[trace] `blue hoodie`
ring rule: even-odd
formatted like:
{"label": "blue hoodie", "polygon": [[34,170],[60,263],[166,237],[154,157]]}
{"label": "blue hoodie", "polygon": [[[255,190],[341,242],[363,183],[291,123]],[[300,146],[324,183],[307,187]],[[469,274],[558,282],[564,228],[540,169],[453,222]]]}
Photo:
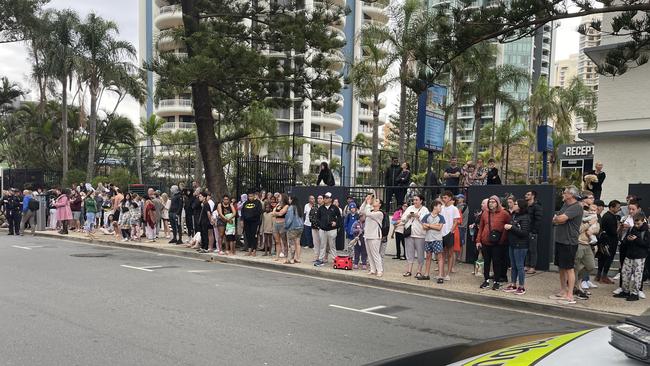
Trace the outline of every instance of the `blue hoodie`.
{"label": "blue hoodie", "polygon": [[27,195],[25,196],[24,196],[22,204],[22,212],[25,213],[29,210],[28,206],[30,201],[32,200],[32,196],[31,195]]}

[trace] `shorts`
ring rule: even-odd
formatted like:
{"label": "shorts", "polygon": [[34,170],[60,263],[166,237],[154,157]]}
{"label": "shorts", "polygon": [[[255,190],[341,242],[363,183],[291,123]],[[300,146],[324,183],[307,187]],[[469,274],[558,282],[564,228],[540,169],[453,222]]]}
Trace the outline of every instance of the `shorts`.
{"label": "shorts", "polygon": [[303,229],[293,229],[287,231],[287,236],[288,240],[291,240],[300,239],[302,235]]}
{"label": "shorts", "polygon": [[73,220],[77,221],[80,220],[81,214],[81,212],[79,211],[74,211],[72,212],[73,216]]}
{"label": "shorts", "polygon": [[431,253],[438,254],[443,252],[443,242],[438,240],[438,241],[425,242],[425,251],[429,253]]}
{"label": "shorts", "polygon": [[559,269],[563,269],[567,270],[570,269],[574,269],[575,263],[575,259],[578,247],[578,245],[571,245],[559,243],[555,242],[555,257],[554,263]]}
{"label": "shorts", "polygon": [[226,241],[227,241],[231,242],[236,241],[236,235],[226,235]]}
{"label": "shorts", "polygon": [[454,234],[455,233],[451,232],[444,236],[442,242],[444,247],[447,248],[452,248],[454,245]]}
{"label": "shorts", "polygon": [[286,231],[285,223],[283,222],[281,223],[274,223],[274,233],[284,234]]}

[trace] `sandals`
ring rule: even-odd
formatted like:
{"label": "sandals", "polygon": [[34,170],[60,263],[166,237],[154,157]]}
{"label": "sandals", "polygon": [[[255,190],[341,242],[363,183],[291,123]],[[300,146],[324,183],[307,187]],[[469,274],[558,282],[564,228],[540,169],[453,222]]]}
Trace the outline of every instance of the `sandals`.
{"label": "sandals", "polygon": [[404,273],[403,272],[403,277],[409,277],[413,274],[409,271],[408,271]]}
{"label": "sandals", "polygon": [[423,275],[419,272],[417,273],[416,273],[415,277],[417,280],[421,280],[423,277]]}
{"label": "sandals", "polygon": [[416,279],[419,280],[430,280],[430,276],[421,276],[418,278],[416,274]]}

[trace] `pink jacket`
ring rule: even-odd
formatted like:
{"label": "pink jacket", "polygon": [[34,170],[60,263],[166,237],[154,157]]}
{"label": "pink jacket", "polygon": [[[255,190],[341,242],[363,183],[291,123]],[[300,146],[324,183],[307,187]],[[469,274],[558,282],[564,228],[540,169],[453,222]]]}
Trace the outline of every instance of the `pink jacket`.
{"label": "pink jacket", "polygon": [[64,193],[57,198],[57,199],[54,205],[56,208],[56,218],[58,221],[67,220],[72,220],[73,216],[71,211],[68,197]]}

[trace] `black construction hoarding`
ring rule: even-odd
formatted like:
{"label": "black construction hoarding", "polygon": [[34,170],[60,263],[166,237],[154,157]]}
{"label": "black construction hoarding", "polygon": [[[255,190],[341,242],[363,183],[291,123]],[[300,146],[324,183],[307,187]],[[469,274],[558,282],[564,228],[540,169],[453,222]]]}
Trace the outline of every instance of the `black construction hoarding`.
{"label": "black construction hoarding", "polygon": [[[524,198],[525,193],[532,190],[537,191],[537,198],[543,208],[543,214],[541,228],[538,240],[538,260],[536,268],[540,270],[548,270],[553,257],[553,228],[552,219],[555,212],[555,186],[551,185],[487,185],[483,186],[471,186],[468,188],[467,201],[469,209],[468,222],[468,227],[476,221],[481,212],[481,204],[482,200],[494,195],[502,198],[502,202],[510,195],[514,195],[517,199]],[[468,240],[466,260],[469,263],[473,263],[477,257],[477,251],[475,245]]]}
{"label": "black construction hoarding", "polygon": [[643,211],[646,215],[650,215],[650,184],[644,184],[638,183],[640,184],[629,184],[628,195],[635,195],[640,199],[639,203]]}

